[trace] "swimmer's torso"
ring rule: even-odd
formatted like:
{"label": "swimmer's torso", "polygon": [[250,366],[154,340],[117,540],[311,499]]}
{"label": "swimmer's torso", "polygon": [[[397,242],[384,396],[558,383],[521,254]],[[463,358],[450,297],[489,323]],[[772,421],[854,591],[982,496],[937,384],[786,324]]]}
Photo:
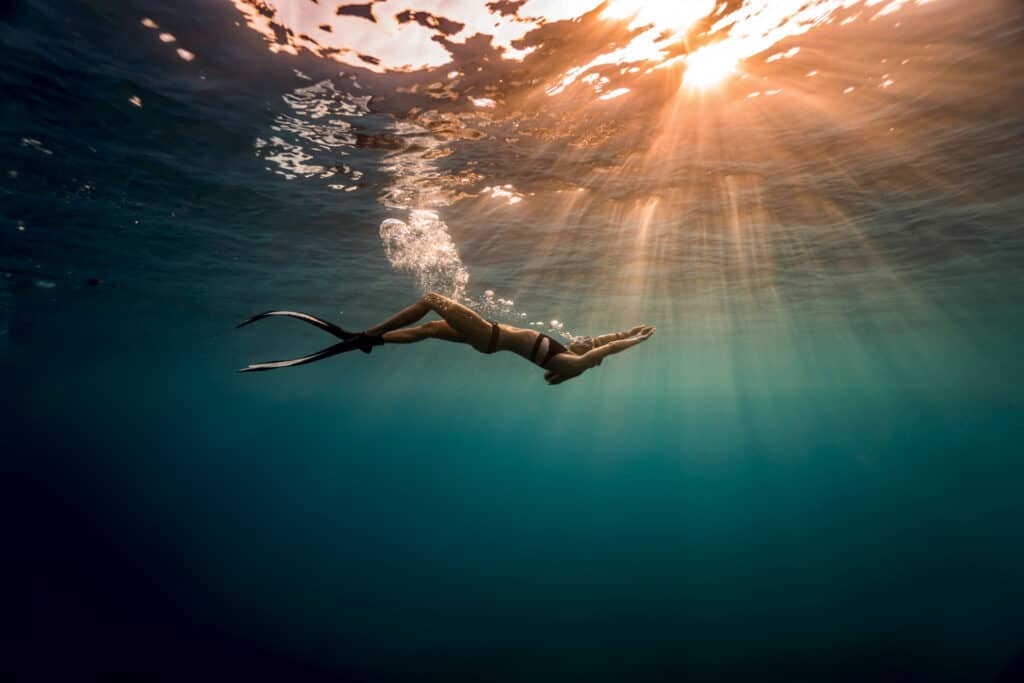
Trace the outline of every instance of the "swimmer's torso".
{"label": "swimmer's torso", "polygon": [[[563,353],[570,353],[549,337],[534,330],[519,328],[499,323],[499,336],[496,350],[513,352],[527,360],[546,368],[550,366]],[[548,357],[555,350],[562,352]]]}

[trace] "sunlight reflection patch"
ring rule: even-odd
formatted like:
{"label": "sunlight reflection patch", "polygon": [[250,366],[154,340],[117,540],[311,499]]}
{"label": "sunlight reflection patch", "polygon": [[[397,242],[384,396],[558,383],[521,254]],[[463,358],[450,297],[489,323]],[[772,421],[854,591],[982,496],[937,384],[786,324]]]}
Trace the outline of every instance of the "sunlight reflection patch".
{"label": "sunlight reflection patch", "polygon": [[684,77],[684,83],[690,87],[699,88],[708,88],[721,82],[738,68],[739,57],[730,44],[720,43],[702,48],[687,57],[686,62],[687,67]]}

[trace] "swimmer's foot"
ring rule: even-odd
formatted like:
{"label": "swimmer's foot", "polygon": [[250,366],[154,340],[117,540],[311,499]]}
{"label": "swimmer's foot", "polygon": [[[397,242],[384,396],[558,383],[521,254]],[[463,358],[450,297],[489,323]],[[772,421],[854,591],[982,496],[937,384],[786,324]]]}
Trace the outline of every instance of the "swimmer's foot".
{"label": "swimmer's foot", "polygon": [[383,334],[369,334],[365,332],[362,332],[355,336],[354,341],[360,350],[367,354],[371,353],[373,347],[382,345],[386,343],[383,338]]}

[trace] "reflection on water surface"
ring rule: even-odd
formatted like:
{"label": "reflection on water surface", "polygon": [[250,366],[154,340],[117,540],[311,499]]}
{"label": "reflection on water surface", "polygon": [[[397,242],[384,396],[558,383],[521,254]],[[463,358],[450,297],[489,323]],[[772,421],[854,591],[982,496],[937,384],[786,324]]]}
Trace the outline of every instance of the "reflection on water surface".
{"label": "reflection on water surface", "polygon": [[[996,3],[971,4],[947,0],[771,0],[667,2],[395,2],[343,5],[234,1],[247,26],[263,34],[273,52],[321,56],[322,74],[281,95],[284,106],[253,145],[270,170],[290,180],[307,179],[343,192],[370,192],[404,224],[404,235],[436,240],[419,248],[431,258],[402,259],[400,270],[415,262],[434,264],[416,278],[466,297],[494,283],[471,283],[448,224],[475,231],[499,231],[526,264],[561,254],[560,273],[594,280],[593,271],[615,268],[598,279],[606,289],[693,296],[701,303],[738,296],[768,308],[836,283],[837,262],[882,286],[883,297],[912,297],[895,261],[900,235],[887,227],[907,220],[908,202],[927,194],[931,199],[914,207],[919,220],[952,189],[1000,198],[1010,190],[957,164],[934,162],[948,144],[998,145],[1000,133],[957,127],[970,113],[948,109],[962,94],[963,82],[942,76],[951,61],[971,59],[966,45],[949,44],[955,25],[990,25],[1004,10]],[[357,148],[378,150],[378,160],[362,168],[346,159]],[[580,243],[597,250],[597,256],[575,263],[570,253]],[[414,229],[426,215],[435,230]],[[460,273],[458,278],[437,279],[437,273]],[[1006,65],[984,64],[990,74]],[[384,245],[395,236],[385,229]]]}

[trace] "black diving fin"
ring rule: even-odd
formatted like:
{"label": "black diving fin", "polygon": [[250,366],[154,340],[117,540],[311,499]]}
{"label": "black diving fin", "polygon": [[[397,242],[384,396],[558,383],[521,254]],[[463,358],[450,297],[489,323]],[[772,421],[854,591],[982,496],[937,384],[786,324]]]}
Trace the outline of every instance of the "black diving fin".
{"label": "black diving fin", "polygon": [[239,372],[262,371],[301,365],[325,359],[339,354],[358,349],[368,354],[374,347],[385,343],[381,335],[370,335],[348,331],[332,323],[306,313],[291,311],[277,310],[262,313],[251,317],[237,326],[239,328],[256,321],[270,317],[281,316],[294,318],[315,326],[343,340],[342,341],[313,354],[294,359],[254,363],[240,369]]}

